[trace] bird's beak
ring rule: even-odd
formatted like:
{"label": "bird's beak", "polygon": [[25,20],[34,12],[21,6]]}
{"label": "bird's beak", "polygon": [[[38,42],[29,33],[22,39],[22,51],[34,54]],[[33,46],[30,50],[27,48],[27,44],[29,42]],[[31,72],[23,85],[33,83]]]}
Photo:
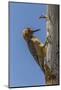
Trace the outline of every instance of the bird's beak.
{"label": "bird's beak", "polygon": [[37,30],[33,30],[32,33],[39,31],[41,30],[39,29],[35,29]]}

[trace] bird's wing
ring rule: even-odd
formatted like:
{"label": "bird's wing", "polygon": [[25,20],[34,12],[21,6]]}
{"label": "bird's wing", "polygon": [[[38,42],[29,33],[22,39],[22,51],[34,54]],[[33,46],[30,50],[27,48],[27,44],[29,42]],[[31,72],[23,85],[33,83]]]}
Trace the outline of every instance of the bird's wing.
{"label": "bird's wing", "polygon": [[37,39],[32,39],[34,46],[36,50],[37,54],[39,58],[39,59],[43,59],[44,55],[44,44],[42,43]]}
{"label": "bird's wing", "polygon": [[37,55],[38,59],[38,62],[43,71],[44,71],[44,59],[46,55],[46,48],[45,48],[43,43],[42,43],[36,38],[32,38],[32,41],[36,50]]}
{"label": "bird's wing", "polygon": [[39,62],[37,52],[35,47],[35,43],[32,38],[28,43],[28,47],[30,51],[30,52],[37,63],[39,64]]}

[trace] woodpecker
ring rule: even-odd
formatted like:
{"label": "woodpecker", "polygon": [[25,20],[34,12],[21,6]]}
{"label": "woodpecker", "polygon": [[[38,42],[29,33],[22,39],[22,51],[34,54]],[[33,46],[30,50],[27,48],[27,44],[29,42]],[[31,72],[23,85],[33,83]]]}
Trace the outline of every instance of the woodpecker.
{"label": "woodpecker", "polygon": [[46,53],[47,49],[46,44],[45,45],[41,42],[40,41],[35,35],[34,37],[34,33],[40,30],[41,29],[32,30],[32,28],[26,28],[23,32],[23,36],[26,42],[30,52],[35,60],[41,68],[44,73],[44,58],[46,57]]}
{"label": "woodpecker", "polygon": [[45,44],[44,44],[41,42],[40,41],[35,35],[34,37],[34,33],[40,30],[40,29],[33,30],[32,28],[26,28],[23,32],[23,36],[27,44],[29,50],[31,54],[36,62],[40,67],[45,75],[45,79],[47,84],[47,81],[52,83],[56,78],[56,76],[53,72],[53,69],[52,71],[48,64],[47,60],[45,59],[47,55],[48,42],[49,43],[50,43],[47,38]]}

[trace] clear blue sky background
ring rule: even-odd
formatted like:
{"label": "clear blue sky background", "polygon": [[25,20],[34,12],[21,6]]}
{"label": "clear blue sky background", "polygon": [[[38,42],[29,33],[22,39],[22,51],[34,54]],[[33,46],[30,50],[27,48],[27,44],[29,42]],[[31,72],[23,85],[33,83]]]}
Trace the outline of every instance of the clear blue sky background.
{"label": "clear blue sky background", "polygon": [[45,79],[44,75],[42,71],[38,65],[33,58],[29,51],[26,43],[24,39],[23,40],[23,36],[22,33],[24,28],[29,27],[33,28],[34,29],[40,28],[41,30],[39,32],[35,33],[35,37],[36,35],[40,40],[41,41],[44,43],[46,39],[46,21],[42,19],[40,20],[37,18],[42,15],[46,15],[47,7],[47,5],[36,4],[32,4],[18,3],[10,3],[10,85],[11,87],[26,86],[44,85],[45,85]]}

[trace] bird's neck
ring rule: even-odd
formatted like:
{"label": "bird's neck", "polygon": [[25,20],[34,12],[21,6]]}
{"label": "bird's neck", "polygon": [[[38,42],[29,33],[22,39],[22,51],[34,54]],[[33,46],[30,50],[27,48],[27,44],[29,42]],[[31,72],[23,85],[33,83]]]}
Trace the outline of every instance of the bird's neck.
{"label": "bird's neck", "polygon": [[27,43],[31,42],[32,38],[34,38],[34,36],[31,36],[31,38],[28,38]]}

